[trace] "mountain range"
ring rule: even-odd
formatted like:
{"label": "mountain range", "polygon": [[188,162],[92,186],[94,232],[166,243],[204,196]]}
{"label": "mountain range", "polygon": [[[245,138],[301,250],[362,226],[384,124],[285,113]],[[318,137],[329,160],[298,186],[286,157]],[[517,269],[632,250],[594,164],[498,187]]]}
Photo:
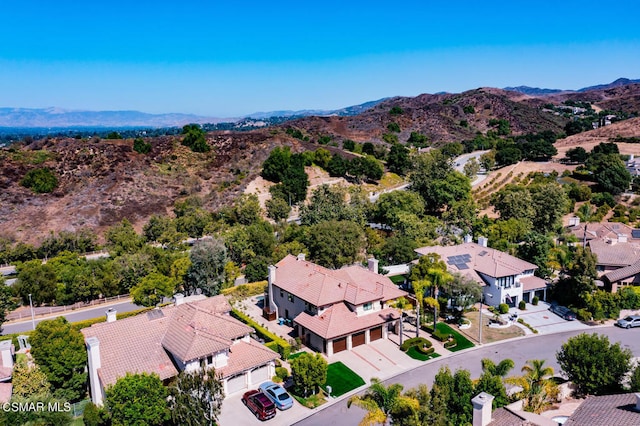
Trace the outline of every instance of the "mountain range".
{"label": "mountain range", "polygon": [[[189,114],[174,113],[160,114],[153,114],[136,111],[93,111],[69,110],[55,107],[34,109],[28,108],[0,108],[0,128],[10,128],[14,129],[45,128],[71,129],[84,127],[101,128],[148,128],[177,127],[190,123],[235,123],[246,119],[262,120],[274,117],[289,118],[296,118],[316,116],[323,117],[329,116],[350,117],[360,114],[392,98],[385,98],[377,100],[333,110],[284,110],[253,113],[243,117],[227,118],[211,117]],[[625,78],[620,78],[610,83],[592,86],[574,90],[539,88],[525,86],[507,87],[502,90],[514,92],[536,97],[545,96],[578,94],[582,93],[615,88],[635,83],[640,83],[640,79],[633,80]],[[447,95],[443,91],[430,96]]]}

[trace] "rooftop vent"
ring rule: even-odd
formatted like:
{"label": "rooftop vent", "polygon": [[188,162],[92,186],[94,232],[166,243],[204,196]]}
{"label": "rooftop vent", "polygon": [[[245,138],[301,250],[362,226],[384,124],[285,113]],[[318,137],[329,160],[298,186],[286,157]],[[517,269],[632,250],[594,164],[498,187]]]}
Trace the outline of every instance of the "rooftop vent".
{"label": "rooftop vent", "polygon": [[162,318],[164,317],[164,313],[159,309],[154,309],[148,312],[147,311],[147,316],[150,321],[151,321]]}

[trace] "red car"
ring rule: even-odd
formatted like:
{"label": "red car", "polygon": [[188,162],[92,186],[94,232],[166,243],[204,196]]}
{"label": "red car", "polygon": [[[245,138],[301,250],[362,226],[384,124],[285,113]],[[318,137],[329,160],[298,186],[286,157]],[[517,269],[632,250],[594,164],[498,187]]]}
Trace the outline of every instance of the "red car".
{"label": "red car", "polygon": [[276,414],[276,409],[274,404],[265,394],[258,390],[252,390],[245,393],[242,398],[242,401],[257,418],[264,421],[273,418]]}

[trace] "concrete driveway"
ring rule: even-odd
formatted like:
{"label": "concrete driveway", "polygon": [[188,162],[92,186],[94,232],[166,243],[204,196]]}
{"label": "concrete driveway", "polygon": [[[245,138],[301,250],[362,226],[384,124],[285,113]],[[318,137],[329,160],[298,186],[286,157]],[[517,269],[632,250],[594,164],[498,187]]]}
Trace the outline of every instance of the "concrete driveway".
{"label": "concrete driveway", "polygon": [[572,321],[568,321],[555,314],[549,310],[549,304],[545,302],[540,301],[537,306],[526,304],[526,310],[522,311],[516,308],[510,308],[510,314],[517,313],[519,318],[527,323],[541,334],[553,333],[577,330],[588,330],[594,327],[585,324],[577,320]]}
{"label": "concrete driveway", "polygon": [[246,390],[231,395],[224,400],[221,411],[218,424],[223,425],[235,425],[239,426],[268,424],[274,426],[289,426],[312,414],[313,411],[303,406],[294,400],[294,405],[290,409],[283,411],[277,410],[275,417],[265,422],[258,420],[254,415],[242,402],[241,398]]}

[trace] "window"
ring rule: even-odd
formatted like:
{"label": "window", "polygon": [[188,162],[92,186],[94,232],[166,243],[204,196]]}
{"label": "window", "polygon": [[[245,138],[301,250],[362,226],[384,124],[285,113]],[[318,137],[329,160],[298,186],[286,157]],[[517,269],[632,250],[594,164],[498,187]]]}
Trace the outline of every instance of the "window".
{"label": "window", "polygon": [[366,311],[371,310],[373,306],[371,302],[370,302],[363,304],[363,310]]}
{"label": "window", "polygon": [[288,301],[290,302],[294,302],[294,295],[290,293],[288,293]]}
{"label": "window", "polygon": [[209,366],[213,364],[213,355],[211,355],[207,357],[207,363]]}
{"label": "window", "polygon": [[280,291],[280,298],[284,298],[284,292],[281,288]]}

